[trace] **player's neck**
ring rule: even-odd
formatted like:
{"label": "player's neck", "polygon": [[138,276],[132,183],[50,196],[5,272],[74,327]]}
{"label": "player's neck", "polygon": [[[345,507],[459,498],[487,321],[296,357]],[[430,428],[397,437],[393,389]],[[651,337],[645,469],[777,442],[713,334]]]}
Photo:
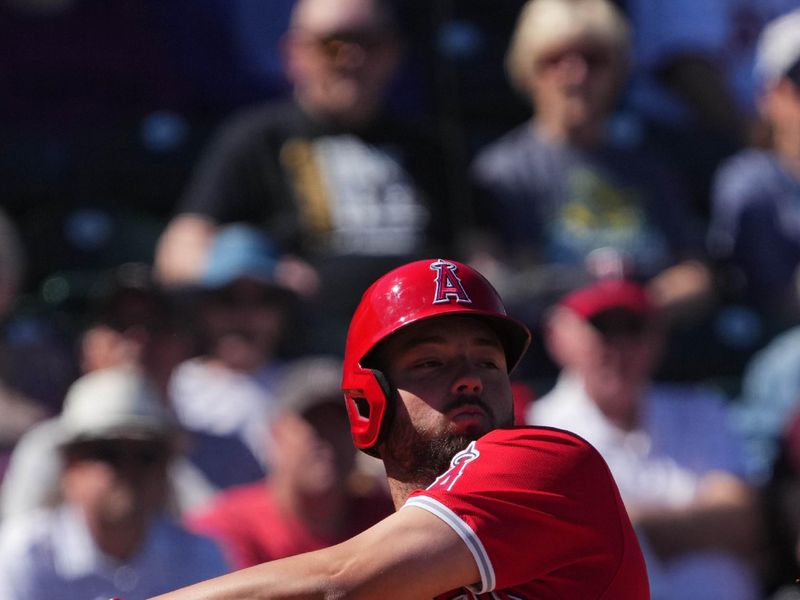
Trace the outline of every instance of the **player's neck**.
{"label": "player's neck", "polygon": [[413,491],[426,487],[427,486],[418,483],[406,481],[401,481],[388,476],[388,486],[395,509],[399,510],[406,501],[408,497]]}
{"label": "player's neck", "polygon": [[399,509],[406,501],[409,495],[416,490],[425,488],[431,484],[435,478],[435,474],[423,475],[422,471],[399,468],[395,465],[388,464],[384,461],[388,486],[395,509]]}
{"label": "player's neck", "polygon": [[449,468],[451,460],[456,453],[464,449],[472,438],[465,436],[455,436],[451,438],[436,440],[439,444],[416,440],[418,447],[414,448],[406,442],[400,443],[390,435],[390,439],[380,448],[380,455],[383,461],[389,489],[395,508],[400,508],[412,492],[428,487],[444,472]]}

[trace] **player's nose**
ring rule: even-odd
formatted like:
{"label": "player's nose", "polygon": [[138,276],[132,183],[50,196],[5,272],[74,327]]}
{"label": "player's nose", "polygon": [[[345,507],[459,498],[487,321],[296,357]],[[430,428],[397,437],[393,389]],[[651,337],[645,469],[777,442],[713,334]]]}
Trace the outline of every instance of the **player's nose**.
{"label": "player's nose", "polygon": [[477,367],[466,362],[459,367],[454,377],[451,391],[455,394],[480,394],[483,389],[482,379],[479,371]]}

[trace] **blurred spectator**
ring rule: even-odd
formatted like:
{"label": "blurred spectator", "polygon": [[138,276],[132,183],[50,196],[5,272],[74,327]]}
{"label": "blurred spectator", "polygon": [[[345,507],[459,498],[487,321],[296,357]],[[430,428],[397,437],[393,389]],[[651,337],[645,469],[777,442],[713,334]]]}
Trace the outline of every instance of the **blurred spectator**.
{"label": "blurred spectator", "polygon": [[188,515],[188,524],[191,529],[215,537],[227,553],[236,569],[333,545],[351,537],[393,512],[391,500],[385,488],[377,479],[361,476],[356,468],[357,451],[352,442],[349,424],[340,387],[341,377],[341,361],[325,357],[306,357],[289,366],[278,393],[279,411],[270,422],[275,447],[269,458],[270,470],[267,480],[222,491],[209,506]]}
{"label": "blurred spectator", "polygon": [[769,23],[762,34],[758,45],[756,71],[759,76],[759,109],[771,132],[770,147],[743,150],[723,164],[715,177],[709,243],[713,256],[732,269],[731,281],[738,284],[741,299],[760,310],[772,319],[795,320],[800,314],[800,296],[798,292],[798,266],[800,262],[800,10],[796,10]]}
{"label": "blurred spectator", "polygon": [[707,2],[664,0],[625,0],[623,4],[630,15],[633,30],[635,65],[626,104],[639,135],[660,149],[691,181],[696,208],[705,216],[709,213],[708,193],[712,174],[721,160],[749,142],[757,142],[764,136],[757,117],[753,68],[757,37],[768,21],[796,7],[796,0],[714,0]]}
{"label": "blurred spectator", "polygon": [[167,466],[177,450],[178,430],[153,384],[137,370],[123,367],[92,372],[75,382],[68,392],[59,421],[62,435],[60,448],[66,463],[60,480],[64,499],[59,508],[33,513],[4,523],[0,535],[0,597],[10,600],[43,600],[56,597],[76,600],[123,595],[133,600],[140,599],[226,572],[227,568],[219,549],[209,540],[188,533],[165,515],[168,492]]}
{"label": "blurred spectator", "polygon": [[295,337],[299,333],[290,327],[295,295],[275,282],[277,255],[272,244],[260,229],[243,224],[232,224],[217,229],[195,299],[200,352],[177,366],[169,382],[169,397],[179,421],[194,436],[188,455],[215,485],[222,487],[254,481],[263,477],[268,453],[266,427],[275,405],[275,394],[282,370],[281,342],[290,334]]}
{"label": "blurred spectator", "polygon": [[485,262],[484,271],[492,275],[507,297],[529,312],[544,308],[552,298],[586,278],[584,273],[624,274],[648,281],[661,304],[691,306],[695,301],[708,299],[711,286],[708,270],[697,258],[703,258],[702,234],[678,178],[639,148],[632,149],[618,142],[609,132],[609,118],[626,78],[629,59],[629,27],[616,7],[606,0],[530,0],[520,13],[506,58],[507,72],[513,84],[533,105],[534,117],[479,152],[471,169],[478,195],[478,223],[488,237],[488,258],[484,248],[475,249],[474,260]]}
{"label": "blurred spectator", "polygon": [[447,158],[432,128],[403,122],[387,111],[386,97],[403,57],[403,45],[390,2],[383,0],[300,0],[295,6],[283,45],[286,70],[293,88],[293,98],[242,111],[225,124],[196,168],[175,215],[159,242],[155,261],[161,276],[166,283],[188,282],[199,278],[217,225],[232,222],[247,222],[261,226],[287,256],[276,275],[304,296],[317,293],[318,309],[326,314],[315,323],[314,348],[340,351],[346,322],[363,290],[379,274],[413,256],[429,255],[448,245],[453,234],[453,216],[449,211]]}
{"label": "blurred spectator", "polygon": [[[193,333],[185,315],[180,315],[178,300],[153,283],[147,265],[129,264],[99,275],[94,272],[88,289],[76,289],[74,298],[64,304],[78,304],[68,310],[76,313],[75,320],[85,322],[78,336],[77,363],[81,373],[124,366],[141,368],[165,398],[170,374],[177,365],[195,352]],[[60,424],[57,416],[40,422],[28,429],[13,447],[6,475],[0,487],[0,517],[4,520],[42,506],[51,505],[59,500],[58,482],[63,465],[58,447]],[[174,501],[179,512],[187,507],[205,501],[215,489],[180,456],[169,467],[175,495]],[[73,280],[73,287],[80,287]]]}
{"label": "blurred spectator", "polygon": [[80,336],[79,344],[80,368],[84,373],[103,368],[125,364],[139,365],[165,394],[173,368],[197,352],[194,325],[186,314],[179,295],[163,288],[152,279],[150,266],[142,264],[128,263],[111,270],[107,277],[99,277],[87,295],[90,322]]}
{"label": "blurred spectator", "polygon": [[759,599],[759,581],[753,563],[759,549],[760,524],[755,489],[744,478],[741,449],[731,429],[725,399],[715,392],[695,387],[653,383],[652,378],[664,341],[663,321],[641,286],[628,281],[604,280],[567,294],[552,310],[546,323],[546,345],[563,369],[554,389],[531,404],[527,422],[567,429],[587,439],[600,451],[609,465],[645,551],[654,600],[744,599]]}

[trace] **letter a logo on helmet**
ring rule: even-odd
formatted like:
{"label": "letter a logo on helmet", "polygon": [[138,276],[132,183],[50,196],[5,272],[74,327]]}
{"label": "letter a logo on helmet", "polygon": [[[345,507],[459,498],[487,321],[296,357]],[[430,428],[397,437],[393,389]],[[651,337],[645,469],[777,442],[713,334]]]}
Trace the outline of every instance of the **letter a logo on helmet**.
{"label": "letter a logo on helmet", "polygon": [[435,282],[436,284],[435,295],[433,301],[434,304],[446,303],[454,300],[459,303],[472,303],[472,301],[464,288],[463,284],[457,273],[458,268],[454,263],[440,259],[430,265],[430,269],[436,272]]}
{"label": "letter a logo on helmet", "polygon": [[530,333],[525,325],[509,316],[496,290],[482,275],[470,266],[450,260],[429,259],[409,263],[394,269],[377,280],[365,291],[351,321],[347,336],[344,359],[342,385],[354,443],[358,447],[372,455],[390,421],[394,406],[394,396],[386,379],[370,360],[376,348],[386,339],[400,330],[420,321],[450,315],[466,315],[481,319],[495,331],[504,348],[509,372],[516,366],[530,342]]}

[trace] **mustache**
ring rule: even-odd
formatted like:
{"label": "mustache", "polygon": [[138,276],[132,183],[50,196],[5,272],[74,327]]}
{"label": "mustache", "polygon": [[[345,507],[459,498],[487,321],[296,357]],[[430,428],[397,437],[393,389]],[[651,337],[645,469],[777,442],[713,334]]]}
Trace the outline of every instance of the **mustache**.
{"label": "mustache", "polygon": [[461,395],[448,402],[443,408],[443,413],[447,413],[455,409],[465,406],[476,406],[482,409],[493,423],[496,422],[496,416],[490,406],[484,402],[481,398],[474,396]]}

